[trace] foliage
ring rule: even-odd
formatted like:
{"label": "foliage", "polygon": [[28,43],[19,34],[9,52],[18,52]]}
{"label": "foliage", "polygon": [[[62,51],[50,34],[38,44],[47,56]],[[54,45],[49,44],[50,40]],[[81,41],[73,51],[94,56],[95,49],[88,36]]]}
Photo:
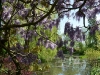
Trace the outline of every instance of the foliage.
{"label": "foliage", "polygon": [[57,53],[56,47],[54,50],[52,50],[49,48],[41,47],[42,50],[39,52],[38,53],[39,58],[43,60],[48,62],[55,58],[55,57]]}
{"label": "foliage", "polygon": [[39,71],[42,72],[48,71],[50,68],[50,64],[46,63],[41,64],[33,63],[29,66],[29,70],[32,71],[34,71],[38,73]]}
{"label": "foliage", "polygon": [[92,60],[98,59],[100,56],[100,51],[92,49],[93,48],[88,48],[85,53],[85,54],[87,57],[87,59]]}
{"label": "foliage", "polygon": [[[70,11],[77,9],[73,16],[78,20],[79,20],[81,16],[83,19],[83,23],[85,28],[89,29],[91,27],[87,26],[86,28],[85,23],[85,17],[90,18],[94,18],[100,11],[100,0],[94,1],[96,0],[90,1],[92,0],[82,0],[84,1],[78,0],[74,0],[72,3],[71,0],[2,0],[1,3],[2,7],[0,14],[1,18],[0,33],[0,59],[0,64],[2,65],[4,65],[0,67],[2,70],[4,66],[5,72],[7,67],[7,74],[12,75],[10,74],[14,73],[14,75],[19,75],[24,74],[22,75],[28,74],[30,75],[31,73],[32,72],[28,71],[27,70],[32,62],[37,64],[36,60],[42,59],[47,61],[52,60],[57,53],[57,51],[59,56],[60,52],[62,54],[64,53],[60,50],[56,51],[56,46],[58,50],[59,49],[62,47],[64,42],[60,39],[57,37],[59,37],[57,33],[59,23],[61,19],[65,16],[69,17],[70,15],[71,17]],[[73,49],[75,42],[76,41],[80,41],[84,40],[83,34],[84,35],[79,27],[76,27],[75,29],[71,26],[69,22],[66,21],[64,33],[69,35],[70,40],[70,44],[69,44],[71,48],[69,48],[71,54],[73,53]],[[90,30],[93,32],[95,31],[97,27],[94,27]],[[9,64],[10,66],[10,67],[6,65]],[[13,71],[12,69],[13,66]],[[58,45],[57,43],[58,41]]]}
{"label": "foliage", "polygon": [[98,30],[96,33],[96,37],[98,40],[99,43],[100,41],[100,32]]}
{"label": "foliage", "polygon": [[75,47],[75,53],[74,54],[84,55],[84,51],[85,52],[87,48],[84,43],[80,42],[76,42]]}
{"label": "foliage", "polygon": [[99,75],[100,73],[100,67],[92,67],[91,74],[92,75]]}
{"label": "foliage", "polygon": [[66,46],[63,46],[62,49],[64,54],[67,54],[68,52],[68,50],[66,50]]}
{"label": "foliage", "polygon": [[96,33],[97,43],[97,47],[100,52],[100,46],[99,48],[100,44],[100,31],[97,31]]}
{"label": "foliage", "polygon": [[99,36],[100,36],[99,31],[98,32],[97,30],[95,35],[97,40],[97,44],[94,46],[98,47],[96,49],[93,47],[90,48],[90,47],[87,48],[85,54],[86,55],[88,59],[93,60],[94,59],[98,59],[100,56],[100,52],[99,43],[100,43],[98,35]]}

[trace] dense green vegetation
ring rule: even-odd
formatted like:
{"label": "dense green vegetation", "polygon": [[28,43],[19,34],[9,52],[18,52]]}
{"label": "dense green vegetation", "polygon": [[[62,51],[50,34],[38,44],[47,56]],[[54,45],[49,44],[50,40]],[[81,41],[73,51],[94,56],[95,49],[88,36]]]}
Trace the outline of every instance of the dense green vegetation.
{"label": "dense green vegetation", "polygon": [[[92,0],[73,0],[73,2],[70,1],[72,0],[1,0],[1,5],[0,14],[1,18],[0,31],[0,75],[33,75],[37,73],[38,72],[42,72],[49,71],[50,67],[50,62],[56,58],[61,58],[59,59],[64,60],[64,54],[73,57],[71,56],[77,55],[82,59],[84,59],[89,62],[89,66],[91,66],[91,75],[97,74],[98,75],[100,71],[98,70],[100,70],[98,65],[100,65],[100,23],[96,20],[96,16],[100,11],[100,0],[94,1],[96,0],[90,1]],[[78,26],[75,28],[72,26],[70,22],[66,21],[64,30],[64,34],[60,35],[58,33],[60,21],[62,20],[65,15],[67,18],[72,17],[76,18],[76,20],[80,21],[80,18],[83,18],[83,22],[84,26],[82,27]],[[87,27],[85,24],[85,18],[89,19],[88,20],[89,25]],[[71,11],[76,10],[76,9],[78,10],[74,12],[71,15]],[[83,27],[87,30],[88,31],[83,31]]]}

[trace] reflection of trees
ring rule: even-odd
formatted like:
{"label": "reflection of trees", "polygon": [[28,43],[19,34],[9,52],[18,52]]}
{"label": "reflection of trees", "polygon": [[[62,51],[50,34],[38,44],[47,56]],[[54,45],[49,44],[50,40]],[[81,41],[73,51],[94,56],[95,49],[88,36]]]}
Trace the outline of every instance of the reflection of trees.
{"label": "reflection of trees", "polygon": [[[50,70],[50,72],[43,74],[46,75],[56,75],[60,74],[67,75],[73,75],[77,74],[79,69],[75,68],[74,69],[72,65],[71,64],[68,68],[67,66],[65,70],[65,67],[61,66],[63,67],[52,67]],[[64,70],[63,71],[63,69],[64,69]]]}
{"label": "reflection of trees", "polygon": [[65,75],[74,75],[78,73],[78,69],[74,68],[72,67],[74,66],[69,66],[71,67],[67,67],[67,68],[64,72]]}
{"label": "reflection of trees", "polygon": [[[54,59],[56,60],[56,63],[58,61],[59,62],[57,66],[57,63],[55,65],[53,61],[52,66],[49,71],[49,72],[42,74],[45,75],[79,75],[77,74],[82,75],[90,75],[89,72],[90,72],[90,68],[88,64],[87,66],[87,62],[85,63],[86,62],[81,62],[77,63],[77,61],[73,60],[74,61],[78,64],[74,64],[74,62],[70,62],[72,63],[70,64],[67,63],[71,61],[66,60],[66,64],[65,62],[61,62],[59,58],[59,60]],[[78,58],[78,60],[79,60],[79,59]],[[61,64],[62,64],[62,65],[61,66]]]}
{"label": "reflection of trees", "polygon": [[53,67],[49,70],[51,71],[43,74],[46,75],[57,75],[61,73],[63,73],[62,70],[62,68],[60,67]]}
{"label": "reflection of trees", "polygon": [[51,70],[51,74],[49,75],[58,75],[59,73],[63,73],[62,70],[62,68],[60,67],[52,67]]}

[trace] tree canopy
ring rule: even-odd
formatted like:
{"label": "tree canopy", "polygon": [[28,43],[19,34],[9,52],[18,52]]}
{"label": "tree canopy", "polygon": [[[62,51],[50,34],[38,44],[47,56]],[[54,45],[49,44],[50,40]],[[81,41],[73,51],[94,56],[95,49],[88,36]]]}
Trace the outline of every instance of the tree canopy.
{"label": "tree canopy", "polygon": [[[99,14],[100,12],[100,0],[72,0],[74,1],[70,0],[1,0],[1,6],[2,4],[0,11],[1,20],[0,31],[0,61],[1,67],[5,68],[7,65],[8,64],[12,64],[12,66],[11,67],[7,67],[7,74],[11,75],[11,73],[15,73],[17,75],[21,75],[25,70],[25,72],[27,71],[23,68],[31,68],[29,67],[34,66],[33,63],[37,65],[40,61],[41,59],[41,62],[46,62],[50,61],[58,54],[59,58],[61,55],[63,58],[63,52],[60,50],[62,46],[68,43],[67,41],[71,40],[70,41],[70,46],[71,52],[73,52],[73,48],[75,43],[75,41],[80,41],[85,40],[85,33],[81,31],[80,27],[73,28],[71,25],[71,23],[66,21],[65,27],[64,30],[64,34],[68,36],[70,39],[63,42],[61,38],[57,32],[59,28],[59,24],[61,19],[63,19],[64,16],[68,17],[66,18],[73,17],[73,19],[80,20],[80,18],[83,18],[83,23],[85,28],[87,28],[87,29],[93,37],[91,38],[95,40],[96,41],[97,41],[94,36],[95,31],[100,29],[98,27],[99,23],[95,20],[97,14]],[[86,26],[85,23],[85,18],[86,18],[90,21],[90,25]],[[70,12],[74,10],[76,11],[72,13]],[[14,67],[13,71],[11,71],[12,69],[12,67]],[[31,73],[29,70],[28,72],[31,74]],[[94,43],[93,40],[92,43]],[[6,62],[6,66],[5,64]]]}

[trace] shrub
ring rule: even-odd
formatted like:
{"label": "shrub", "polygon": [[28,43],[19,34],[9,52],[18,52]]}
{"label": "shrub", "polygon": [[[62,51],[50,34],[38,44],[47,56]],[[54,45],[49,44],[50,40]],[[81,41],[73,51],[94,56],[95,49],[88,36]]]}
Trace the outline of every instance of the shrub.
{"label": "shrub", "polygon": [[85,52],[85,54],[87,58],[87,59],[92,60],[98,59],[100,56],[100,51],[92,49],[93,48],[88,48]]}

